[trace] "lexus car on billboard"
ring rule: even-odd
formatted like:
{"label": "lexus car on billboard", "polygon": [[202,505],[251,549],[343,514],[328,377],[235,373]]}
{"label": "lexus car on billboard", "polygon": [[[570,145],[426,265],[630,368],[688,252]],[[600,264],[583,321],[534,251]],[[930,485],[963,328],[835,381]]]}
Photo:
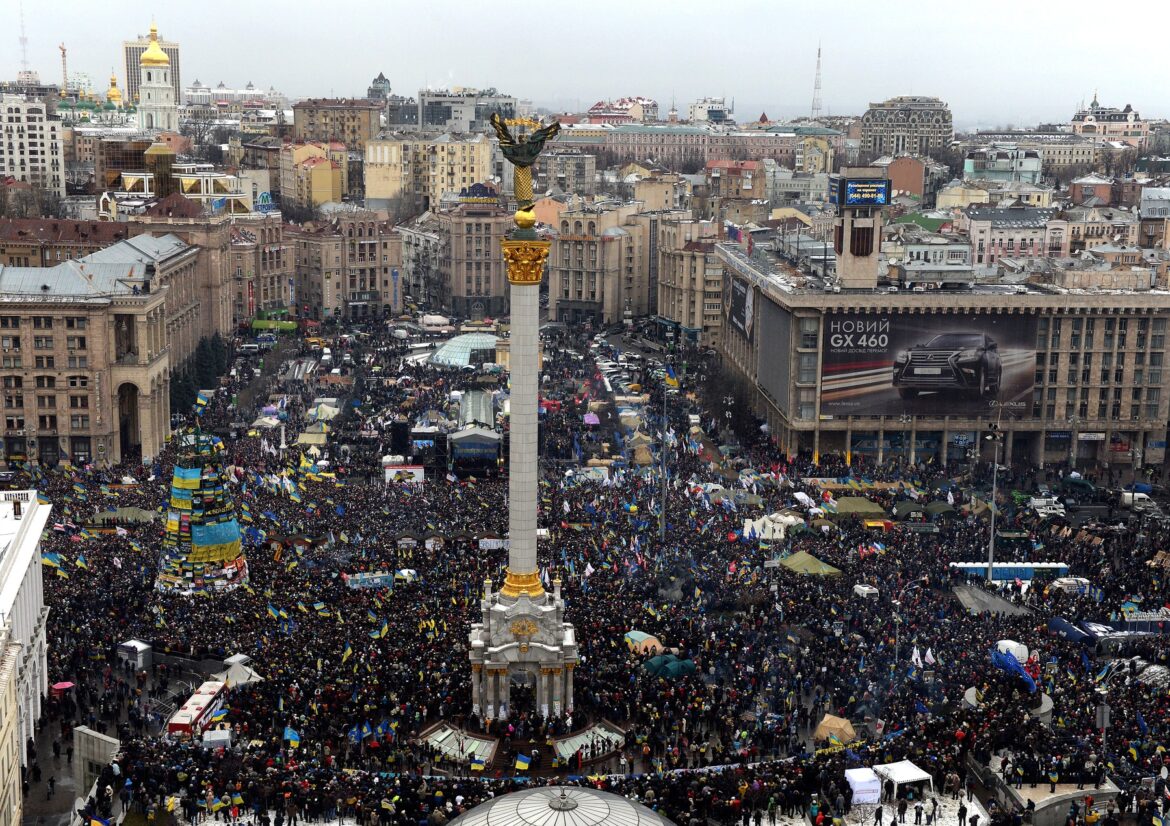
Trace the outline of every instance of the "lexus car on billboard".
{"label": "lexus car on billboard", "polygon": [[1035,360],[1035,325],[1031,317],[1014,315],[913,315],[844,313],[827,316],[824,328],[821,414],[835,415],[902,415],[988,414],[988,410],[1001,410],[1017,418],[1030,412]]}

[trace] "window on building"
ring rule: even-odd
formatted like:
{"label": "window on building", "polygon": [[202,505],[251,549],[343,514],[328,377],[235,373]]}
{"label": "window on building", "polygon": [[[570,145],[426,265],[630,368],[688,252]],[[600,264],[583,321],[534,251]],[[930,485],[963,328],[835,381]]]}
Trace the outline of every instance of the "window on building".
{"label": "window on building", "polygon": [[50,316],[34,316],[32,319],[34,329],[48,330],[53,328],[53,318]]}

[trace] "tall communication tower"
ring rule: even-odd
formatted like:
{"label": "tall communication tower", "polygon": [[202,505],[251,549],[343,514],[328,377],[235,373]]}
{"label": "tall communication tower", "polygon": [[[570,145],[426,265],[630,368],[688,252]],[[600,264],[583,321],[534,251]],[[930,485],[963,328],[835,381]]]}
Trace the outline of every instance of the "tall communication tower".
{"label": "tall communication tower", "polygon": [[24,14],[23,13],[23,2],[21,2],[19,7],[20,17],[20,34],[19,41],[21,48],[21,62],[22,70],[27,73],[29,69],[28,57],[27,52],[28,39],[26,35]]}
{"label": "tall communication tower", "polygon": [[810,115],[813,120],[819,119],[821,115],[822,103],[821,70],[821,47],[819,43],[818,46],[816,68],[813,95]]}

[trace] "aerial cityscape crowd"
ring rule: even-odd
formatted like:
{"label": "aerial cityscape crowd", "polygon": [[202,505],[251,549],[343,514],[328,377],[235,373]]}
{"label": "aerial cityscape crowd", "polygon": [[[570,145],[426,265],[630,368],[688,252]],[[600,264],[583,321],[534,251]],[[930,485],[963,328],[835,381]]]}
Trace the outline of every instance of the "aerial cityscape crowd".
{"label": "aerial cityscape crowd", "polygon": [[6,143],[0,141],[0,546],[0,823],[422,824],[501,819],[478,805],[516,801],[507,820],[622,821],[606,792],[636,803],[636,818],[697,826],[913,824],[1160,826],[1170,807],[1169,547],[1165,463],[1170,390],[1163,363],[1170,308],[1170,121],[1091,99],[1062,123],[997,130],[965,130],[939,97],[894,95],[854,117],[821,111],[821,52],[807,116],[738,118],[733,99],[705,97],[683,108],[638,95],[558,113],[490,87],[395,93],[382,73],[361,97],[291,99],[273,87],[233,89],[180,78],[181,48],[155,27],[129,41],[104,93],[63,61],[56,84],[28,68],[0,86]]}

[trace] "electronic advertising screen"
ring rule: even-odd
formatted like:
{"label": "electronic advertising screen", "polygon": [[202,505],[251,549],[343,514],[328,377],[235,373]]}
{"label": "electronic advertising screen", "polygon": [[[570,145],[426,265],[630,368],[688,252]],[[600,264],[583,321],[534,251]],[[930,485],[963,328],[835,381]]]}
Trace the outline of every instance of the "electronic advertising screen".
{"label": "electronic advertising screen", "polygon": [[837,204],[844,206],[862,207],[871,206],[889,206],[891,189],[889,180],[881,179],[846,179],[839,179],[837,197]]}

